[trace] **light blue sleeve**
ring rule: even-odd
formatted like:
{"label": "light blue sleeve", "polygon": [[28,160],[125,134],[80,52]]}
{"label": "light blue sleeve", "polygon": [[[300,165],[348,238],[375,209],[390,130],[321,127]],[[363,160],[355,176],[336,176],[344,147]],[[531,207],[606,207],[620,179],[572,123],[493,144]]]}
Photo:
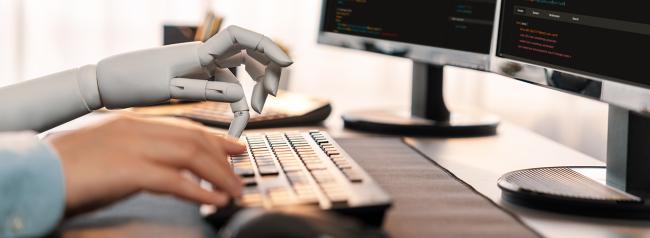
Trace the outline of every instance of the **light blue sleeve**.
{"label": "light blue sleeve", "polygon": [[0,133],[0,237],[31,237],[44,235],[53,229],[59,222],[62,217],[64,209],[64,179],[60,162],[57,155],[51,147],[37,138],[33,132],[20,132],[18,133]]}

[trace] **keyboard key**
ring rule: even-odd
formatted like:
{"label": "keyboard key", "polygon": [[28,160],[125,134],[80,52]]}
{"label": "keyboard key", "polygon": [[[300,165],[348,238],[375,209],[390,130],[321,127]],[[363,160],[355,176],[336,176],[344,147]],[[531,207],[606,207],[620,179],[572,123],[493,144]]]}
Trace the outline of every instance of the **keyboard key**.
{"label": "keyboard key", "polygon": [[251,168],[234,168],[234,173],[242,177],[254,177],[255,174],[253,169]]}
{"label": "keyboard key", "polygon": [[[230,156],[228,161],[235,173],[241,177],[244,188],[243,196],[237,199],[237,203],[242,206],[251,207],[297,205],[311,205],[318,206],[321,202],[330,201],[333,208],[346,207],[349,196],[355,191],[348,191],[349,183],[358,183],[364,181],[358,168],[354,168],[351,158],[343,156],[340,149],[336,145],[326,134],[318,131],[313,131],[308,134],[295,132],[259,134],[252,134],[242,137],[241,141],[247,143],[248,151],[242,154]],[[337,168],[331,167],[325,158],[330,160]],[[263,177],[256,177],[257,172]],[[342,172],[333,171],[333,169],[339,170]]]}
{"label": "keyboard key", "polygon": [[280,154],[276,155],[279,160],[288,159],[296,159],[296,161],[299,157],[293,154]]}
{"label": "keyboard key", "polygon": [[291,189],[282,187],[283,188],[274,188],[269,190],[268,195],[270,199],[272,204],[275,206],[281,206],[290,205],[295,202],[294,201],[293,193]]}
{"label": "keyboard key", "polygon": [[359,175],[351,175],[353,176],[348,176],[348,180],[353,183],[359,183],[363,182],[363,180],[361,176]]}
{"label": "keyboard key", "polygon": [[343,169],[341,170],[348,179],[350,182],[357,183],[362,182],[362,178],[360,174],[355,171],[351,169]]}
{"label": "keyboard key", "polygon": [[283,168],[290,167],[302,167],[302,163],[298,161],[281,161],[280,163]]}
{"label": "keyboard key", "polygon": [[302,158],[300,159],[307,160],[313,160],[315,159],[320,160],[320,157],[318,155],[312,154],[314,155],[306,155],[302,156],[298,155]]}
{"label": "keyboard key", "polygon": [[246,193],[246,191],[245,191],[241,198],[239,202],[241,206],[252,207],[258,207],[262,206],[263,199],[261,195],[258,191]]}
{"label": "keyboard key", "polygon": [[253,177],[246,177],[248,178],[243,178],[242,180],[242,184],[247,187],[250,187],[257,186],[257,182],[255,178]]}
{"label": "keyboard key", "polygon": [[332,206],[345,206],[347,203],[347,197],[345,193],[341,192],[342,193],[333,193],[327,194],[327,196],[332,204],[334,205]]}
{"label": "keyboard key", "polygon": [[273,157],[271,156],[262,156],[258,157],[254,157],[254,161],[258,162],[263,161],[273,161]]}
{"label": "keyboard key", "polygon": [[293,171],[295,172],[290,172],[286,173],[287,176],[289,181],[293,184],[291,185],[307,185],[309,184],[309,180],[308,178],[303,172],[299,171]]}
{"label": "keyboard key", "polygon": [[322,150],[327,151],[333,151],[337,149],[332,146],[322,146],[322,148],[321,146]]}
{"label": "keyboard key", "polygon": [[298,171],[302,171],[303,167],[299,165],[286,165],[288,166],[283,166],[283,170],[286,172]]}
{"label": "keyboard key", "polygon": [[348,169],[353,168],[350,166],[352,165],[348,163],[350,162],[345,161],[338,161],[340,162],[334,161],[335,164],[338,168],[343,170],[344,169]]}
{"label": "keyboard key", "polygon": [[302,160],[305,164],[314,163],[322,163],[320,159],[321,158],[310,157],[308,158],[302,158]]}
{"label": "keyboard key", "polygon": [[277,153],[276,156],[279,158],[291,157],[295,157],[295,155],[291,152],[285,152],[281,153]]}
{"label": "keyboard key", "polygon": [[286,161],[281,161],[281,165],[284,166],[300,166],[303,164],[299,161],[295,160],[287,160],[289,161],[284,160]]}
{"label": "keyboard key", "polygon": [[321,170],[317,171],[313,171],[311,172],[315,179],[319,184],[323,184],[336,182],[336,181],[332,175],[331,177],[331,174],[325,170]]}
{"label": "keyboard key", "polygon": [[337,151],[330,151],[325,153],[329,156],[335,155],[337,155],[341,154]]}
{"label": "keyboard key", "polygon": [[262,176],[276,175],[280,174],[279,173],[278,169],[274,166],[262,166],[264,167],[259,167],[259,171]]}
{"label": "keyboard key", "polygon": [[242,169],[246,170],[247,169],[253,169],[253,165],[249,163],[247,164],[235,164],[231,167],[233,167],[233,170],[238,169]]}
{"label": "keyboard key", "polygon": [[250,159],[246,158],[247,159],[231,159],[230,162],[234,164],[250,163]]}
{"label": "keyboard key", "polygon": [[296,195],[296,203],[304,205],[318,205],[319,203],[318,195],[312,190],[308,190],[308,192],[304,192],[298,193]]}
{"label": "keyboard key", "polygon": [[309,163],[307,165],[306,163],[306,167],[309,169],[307,170],[322,170],[326,169],[325,165],[321,163]]}
{"label": "keyboard key", "polygon": [[279,156],[278,159],[279,161],[284,162],[294,161],[295,162],[300,162],[300,161],[299,157],[292,155],[290,156]]}
{"label": "keyboard key", "polygon": [[260,161],[256,163],[258,164],[257,165],[261,167],[268,166],[274,166],[275,164],[275,162],[271,161]]}
{"label": "keyboard key", "polygon": [[270,188],[268,191],[269,196],[278,196],[276,197],[285,196],[291,196],[292,194],[292,190],[287,187],[276,187],[274,188]]}
{"label": "keyboard key", "polygon": [[251,164],[247,164],[239,165],[241,164],[236,164],[232,166],[234,171],[234,169],[253,169],[253,165]]}

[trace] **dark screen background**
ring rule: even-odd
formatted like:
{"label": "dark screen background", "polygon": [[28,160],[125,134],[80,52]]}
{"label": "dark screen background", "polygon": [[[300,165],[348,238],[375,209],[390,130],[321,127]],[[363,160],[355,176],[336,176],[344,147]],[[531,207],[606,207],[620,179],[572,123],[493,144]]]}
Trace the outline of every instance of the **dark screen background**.
{"label": "dark screen background", "polygon": [[[502,57],[516,59],[532,63],[590,75],[650,87],[650,77],[646,76],[650,53],[650,35],[619,30],[615,27],[608,29],[598,26],[591,26],[523,16],[515,13],[515,8],[527,7],[544,10],[583,15],[632,23],[650,24],[650,18],[646,1],[621,0],[613,1],[573,0],[503,0],[497,54]],[[532,34],[540,39],[532,39],[523,35],[531,36],[530,30],[547,33],[551,35]],[[538,52],[539,48],[547,52]],[[546,45],[541,47],[534,44]],[[645,29],[650,28],[649,24]]]}
{"label": "dark screen background", "polygon": [[489,51],[496,0],[443,0],[427,1],[405,0],[326,0],[323,26],[325,31],[401,42],[487,54]]}

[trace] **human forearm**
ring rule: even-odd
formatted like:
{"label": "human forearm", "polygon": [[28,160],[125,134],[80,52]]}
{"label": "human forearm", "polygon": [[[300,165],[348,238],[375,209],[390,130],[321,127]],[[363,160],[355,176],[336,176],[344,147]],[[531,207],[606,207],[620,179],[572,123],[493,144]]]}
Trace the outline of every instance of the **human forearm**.
{"label": "human forearm", "polygon": [[37,139],[34,133],[23,132],[19,133],[0,134],[0,237],[34,237],[44,235],[55,227],[63,216],[64,208],[64,178],[60,162],[55,152],[46,144]]}

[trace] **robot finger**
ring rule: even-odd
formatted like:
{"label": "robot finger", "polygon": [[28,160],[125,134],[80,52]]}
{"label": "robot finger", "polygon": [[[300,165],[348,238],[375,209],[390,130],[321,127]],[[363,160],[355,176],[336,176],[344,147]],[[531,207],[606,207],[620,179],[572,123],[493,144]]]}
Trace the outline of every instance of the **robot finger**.
{"label": "robot finger", "polygon": [[272,40],[265,36],[260,34],[240,27],[235,26],[231,26],[226,29],[228,31],[230,36],[234,39],[233,42],[239,44],[244,48],[254,50],[260,53],[265,55],[272,61],[283,67],[289,66],[293,63],[288,55],[276,44]]}
{"label": "robot finger", "polygon": [[256,112],[261,113],[268,95],[268,94],[264,87],[263,82],[259,82],[254,86],[253,91],[251,98],[251,106]]}
{"label": "robot finger", "polygon": [[229,127],[229,135],[234,138],[239,138],[247,125],[250,117],[249,110],[246,99],[245,97],[240,100],[236,102],[230,104],[233,115],[234,113],[233,120]]}
{"label": "robot finger", "polygon": [[212,60],[216,58],[223,59],[222,57],[228,57],[233,54],[232,49],[239,50],[244,48],[256,51],[267,56],[272,61],[283,67],[289,66],[292,62],[289,56],[278,46],[267,37],[255,32],[236,26],[230,26],[205,42],[201,47],[199,56],[202,65],[206,65]]}
{"label": "robot finger", "polygon": [[234,26],[230,26],[216,34],[201,45],[199,49],[199,58],[202,65],[207,65],[211,61],[216,59],[218,60],[226,58],[231,56],[242,50],[244,48],[250,48],[253,44],[252,48],[256,47],[257,43],[261,40],[263,36],[257,33]]}
{"label": "robot finger", "polygon": [[233,83],[240,85],[241,85],[239,81],[235,75],[229,70],[225,68],[215,68],[213,72],[214,77],[215,81],[219,81]]}
{"label": "robot finger", "polygon": [[237,67],[243,64],[244,64],[244,57],[245,51],[240,50],[234,54],[228,57],[222,58],[224,59],[216,60],[214,61],[217,66],[221,68],[230,68]]}
{"label": "robot finger", "polygon": [[255,82],[260,82],[264,80],[265,70],[266,66],[250,56],[246,53],[243,54],[244,58],[244,62],[245,68],[247,72]]}
{"label": "robot finger", "polygon": [[272,62],[265,54],[258,52],[254,50],[247,49],[246,52],[249,57],[251,57],[257,61],[264,65],[267,65]]}
{"label": "robot finger", "polygon": [[246,126],[250,117],[248,104],[242,88],[240,83],[236,77],[227,69],[216,69],[214,72],[215,80],[236,85],[242,90],[242,94],[240,99],[236,101],[229,103],[234,116],[229,128],[229,135],[234,138],[239,138]]}
{"label": "robot finger", "polygon": [[282,67],[287,67],[293,63],[289,56],[276,44],[271,40],[267,37],[263,37],[257,46],[255,50],[258,52],[262,53],[266,56],[272,61]]}
{"label": "robot finger", "polygon": [[206,80],[201,80],[186,78],[173,78],[170,82],[170,92],[171,98],[178,99],[190,100],[195,101],[206,101],[206,89],[208,81]]}
{"label": "robot finger", "polygon": [[[232,100],[224,101],[226,102],[237,103],[242,104],[239,101],[243,100],[243,103],[246,104],[246,100],[243,89],[239,81],[236,77],[230,70],[223,68],[216,68],[213,73],[215,81],[208,83],[207,88],[211,90],[206,91],[206,96],[208,100],[215,99],[220,96]],[[237,110],[248,110],[248,106],[245,107]],[[220,85],[226,85],[229,87],[224,87]]]}
{"label": "robot finger", "polygon": [[250,117],[250,113],[246,110],[247,111],[242,111],[234,112],[234,116],[232,121],[229,127],[228,133],[231,137],[235,138],[239,138],[246,127]]}
{"label": "robot finger", "polygon": [[249,111],[249,109],[247,101],[245,97],[243,97],[243,98],[235,102],[229,104],[233,113],[235,113],[239,111]]}
{"label": "robot finger", "polygon": [[280,82],[282,68],[278,65],[274,63],[272,63],[267,66],[265,74],[265,77],[263,81],[264,85],[264,87],[268,93],[276,97],[278,89],[279,85],[279,80]]}
{"label": "robot finger", "polygon": [[227,102],[233,102],[238,101],[245,97],[244,91],[241,85],[237,83],[224,82],[214,81],[208,81],[206,86],[205,95],[206,99],[210,101]]}
{"label": "robot finger", "polygon": [[208,78],[213,77],[213,72],[220,67],[214,62],[216,61],[212,61],[212,62],[205,66],[205,71],[208,77]]}
{"label": "robot finger", "polygon": [[198,101],[203,101],[234,102],[241,100],[244,96],[242,86],[236,83],[212,81],[184,78],[175,78],[170,81],[170,92],[171,98]]}

